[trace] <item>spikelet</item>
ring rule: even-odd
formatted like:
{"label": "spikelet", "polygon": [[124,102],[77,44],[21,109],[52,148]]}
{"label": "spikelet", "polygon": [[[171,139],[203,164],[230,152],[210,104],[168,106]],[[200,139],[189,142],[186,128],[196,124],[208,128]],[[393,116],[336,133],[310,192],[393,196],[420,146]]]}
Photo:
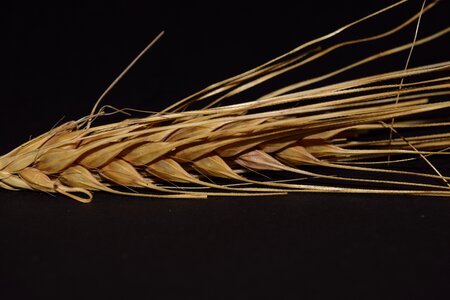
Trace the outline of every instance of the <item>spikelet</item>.
{"label": "spikelet", "polygon": [[[422,119],[420,114],[450,109],[450,100],[440,100],[450,95],[450,62],[443,62],[373,75],[311,89],[305,87],[382,57],[409,50],[443,36],[450,31],[448,27],[432,35],[418,39],[417,34],[412,42],[382,52],[321,76],[287,86],[250,101],[226,106],[224,100],[280,75],[320,58],[339,48],[378,40],[396,33],[408,25],[420,24],[420,17],[437,3],[425,4],[418,13],[386,32],[373,36],[348,41],[323,49],[318,47],[321,42],[357,24],[399,5],[405,1],[401,1],[299,47],[258,67],[210,86],[178,102],[162,111],[143,118],[126,120],[101,126],[92,126],[93,119],[104,115],[103,109],[97,110],[98,105],[112,87],[153,44],[157,38],[143,51],[99,99],[90,116],[61,125],[22,145],[0,158],[0,188],[11,190],[31,190],[62,194],[84,203],[91,202],[93,191],[153,198],[205,198],[209,196],[256,196],[279,195],[293,192],[360,193],[435,196],[450,196],[449,177],[444,176],[427,158],[432,155],[449,155],[450,132],[433,133],[431,129],[448,127],[450,122]],[[425,174],[391,168],[396,162],[420,158],[428,163],[434,172]],[[253,174],[265,171],[280,171],[292,174],[297,181],[256,180]],[[428,128],[430,133],[405,138],[401,133],[419,128]],[[339,176],[323,174],[323,169],[348,171],[352,176]],[[382,130],[390,133],[391,137],[371,138],[373,133]],[[398,181],[387,178],[392,174],[411,179]],[[308,183],[307,178],[323,180],[323,184]],[[190,109],[193,103],[205,105],[202,109]],[[360,177],[361,173],[375,175]],[[378,167],[389,162],[389,167]]]}

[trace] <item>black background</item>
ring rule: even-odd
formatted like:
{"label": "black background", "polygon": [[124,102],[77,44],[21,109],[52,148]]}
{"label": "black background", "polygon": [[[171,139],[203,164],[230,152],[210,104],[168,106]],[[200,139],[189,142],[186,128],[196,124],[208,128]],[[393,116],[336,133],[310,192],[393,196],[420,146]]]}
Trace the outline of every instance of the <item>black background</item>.
{"label": "black background", "polygon": [[[322,299],[344,294],[353,299],[444,299],[450,288],[450,200],[433,198],[303,194],[274,198],[213,198],[206,200],[152,200],[114,196],[97,193],[92,204],[82,205],[60,196],[52,197],[44,193],[0,191],[0,299],[17,299],[23,296],[64,298],[71,297],[153,298],[157,295],[172,297],[176,295],[214,297],[227,294],[235,298],[269,295],[273,298],[305,298]],[[105,104],[149,110],[159,110],[209,84],[249,69],[289,50],[301,43],[324,34],[387,5],[393,1],[340,1],[336,2],[280,1],[255,3],[239,2],[179,2],[124,1],[86,2],[65,1],[56,4],[44,2],[1,4],[2,74],[1,89],[0,152],[4,153],[33,136],[48,130],[62,117],[69,121],[88,114],[97,97],[150,40],[162,30],[166,31],[165,36],[120,83],[105,100]],[[311,77],[413,38],[414,25],[400,35],[368,45],[340,51],[314,66],[309,66],[259,90],[264,91],[293,80]],[[413,1],[392,12],[343,34],[341,39],[381,32],[420,9],[421,1]],[[448,60],[448,37],[433,44],[415,49],[411,65]],[[378,71],[403,69],[407,53],[403,53],[333,79],[340,80]],[[449,2],[443,2],[422,20],[421,36],[448,26]],[[442,172],[449,171],[448,159],[437,161]]]}

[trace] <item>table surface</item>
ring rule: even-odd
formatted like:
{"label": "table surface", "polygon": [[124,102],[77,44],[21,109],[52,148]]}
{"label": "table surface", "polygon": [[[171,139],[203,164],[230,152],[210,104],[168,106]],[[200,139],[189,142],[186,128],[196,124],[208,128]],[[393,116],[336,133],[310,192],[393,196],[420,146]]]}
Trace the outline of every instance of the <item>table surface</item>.
{"label": "table surface", "polygon": [[62,197],[30,192],[1,192],[0,217],[2,292],[12,295],[49,295],[58,296],[92,290],[100,294],[125,297],[134,291],[142,291],[149,296],[159,293],[170,295],[176,291],[194,295],[216,296],[226,291],[244,295],[263,295],[269,292],[275,295],[329,295],[330,290],[343,291],[349,288],[362,298],[371,297],[392,287],[398,288],[402,296],[424,296],[449,290],[450,201],[446,199],[425,198],[306,194],[269,198],[212,198],[208,200],[172,200],[140,199],[97,194],[94,203],[87,205],[78,204]]}

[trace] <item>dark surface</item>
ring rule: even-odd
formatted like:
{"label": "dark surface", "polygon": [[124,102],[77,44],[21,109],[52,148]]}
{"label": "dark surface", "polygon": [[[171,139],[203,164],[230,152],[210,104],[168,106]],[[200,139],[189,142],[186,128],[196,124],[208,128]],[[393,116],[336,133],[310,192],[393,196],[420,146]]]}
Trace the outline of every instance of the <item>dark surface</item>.
{"label": "dark surface", "polygon": [[211,199],[207,201],[175,200],[168,201],[131,199],[98,194],[92,205],[79,205],[62,198],[55,198],[25,192],[19,196],[4,193],[1,204],[2,266],[2,292],[17,297],[23,294],[56,296],[67,295],[83,295],[92,290],[94,294],[117,296],[128,300],[127,295],[164,295],[173,296],[177,294],[215,296],[225,293],[240,296],[272,294],[299,297],[308,295],[317,298],[344,293],[351,293],[358,299],[373,299],[386,295],[399,299],[428,299],[429,295],[444,295],[448,293],[449,239],[450,204],[448,200],[401,198],[381,198],[374,196],[345,196],[294,195],[277,199]]}
{"label": "dark surface", "polygon": [[[52,297],[153,298],[157,295],[172,297],[179,295],[213,297],[226,294],[236,298],[252,297],[333,299],[338,295],[347,295],[351,299],[448,299],[450,284],[450,199],[434,198],[304,194],[273,198],[214,198],[207,200],[155,200],[121,197],[97,193],[92,204],[82,205],[60,196],[52,197],[44,193],[0,191],[0,299],[10,299]],[[300,43],[324,34],[386,5],[392,1],[339,1],[339,8],[325,3],[300,3],[280,2],[251,4],[222,2],[222,6],[191,2],[187,4],[163,4],[134,1],[112,1],[102,3],[18,4],[2,9],[2,73],[1,94],[2,108],[0,149],[1,153],[50,128],[64,115],[67,121],[88,114],[96,98],[147,43],[164,28],[166,35],[104,101],[114,106],[158,110],[208,84],[241,72],[293,48]],[[277,84],[320,74],[383,48],[413,39],[414,26],[393,39],[340,52],[323,63],[305,69],[281,80]],[[344,34],[348,38],[382,31],[420,8],[421,2],[412,2],[388,16]],[[433,45],[417,48],[413,55],[412,66],[448,59],[448,46],[443,39]],[[443,1],[433,14],[423,18],[422,35],[448,26],[448,1]],[[355,70],[350,77],[377,71],[402,69],[407,55],[403,54]],[[439,160],[438,166],[444,173],[449,171],[448,160]],[[260,89],[274,88],[270,84]]]}

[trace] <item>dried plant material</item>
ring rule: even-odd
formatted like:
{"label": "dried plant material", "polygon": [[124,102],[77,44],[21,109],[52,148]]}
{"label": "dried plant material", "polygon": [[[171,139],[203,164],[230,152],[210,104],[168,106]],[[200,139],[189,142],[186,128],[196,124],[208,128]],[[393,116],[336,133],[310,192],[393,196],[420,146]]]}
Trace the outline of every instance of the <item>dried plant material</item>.
{"label": "dried plant material", "polygon": [[[153,198],[205,198],[209,196],[257,196],[282,195],[291,192],[356,193],[428,196],[450,196],[449,179],[427,158],[450,154],[450,133],[441,131],[449,128],[450,121],[426,118],[424,113],[449,110],[450,103],[450,61],[409,68],[409,58],[404,69],[311,88],[307,87],[372,61],[404,51],[409,51],[411,57],[413,48],[443,37],[450,32],[450,26],[425,38],[417,36],[421,16],[436,5],[436,1],[422,7],[418,13],[389,30],[377,35],[342,42],[327,48],[321,48],[320,43],[368,19],[376,16],[405,2],[400,1],[388,7],[347,25],[329,34],[304,44],[258,67],[210,86],[172,105],[166,109],[143,118],[131,119],[99,126],[93,126],[94,120],[105,115],[103,109],[97,110],[100,103],[112,88],[160,36],[151,43],[125,70],[100,97],[89,116],[59,126],[0,157],[0,188],[11,190],[34,190],[49,193],[60,193],[83,203],[91,202],[93,191]],[[328,73],[280,88],[255,99],[237,104],[227,105],[226,100],[281,75],[324,57],[337,49],[376,41],[400,32],[403,28],[417,24],[414,41],[370,56]],[[430,166],[430,174],[394,169],[393,164],[421,159]],[[283,181],[255,179],[254,172],[279,171],[289,173],[300,181]],[[423,128],[429,129],[427,133],[416,135],[409,134]],[[329,175],[336,170],[345,170],[347,175]],[[404,181],[389,179],[392,174],[403,176]],[[323,184],[307,183],[308,179],[323,180]],[[201,109],[191,109],[191,104],[204,105]],[[378,133],[384,130],[386,135],[380,138]]]}

